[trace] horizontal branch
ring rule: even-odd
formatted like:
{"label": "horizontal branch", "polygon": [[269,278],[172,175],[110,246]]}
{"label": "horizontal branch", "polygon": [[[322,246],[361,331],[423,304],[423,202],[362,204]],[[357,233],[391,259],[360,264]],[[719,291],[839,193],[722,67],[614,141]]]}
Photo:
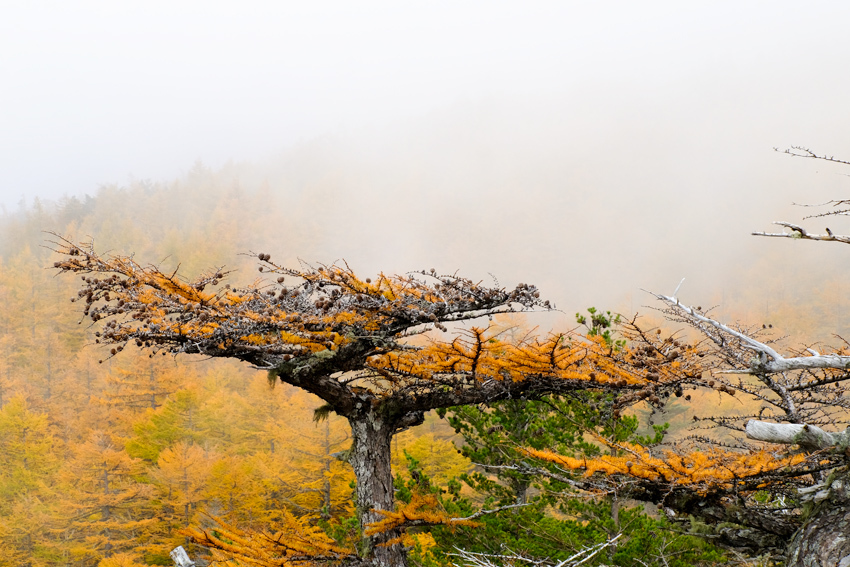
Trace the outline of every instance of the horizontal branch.
{"label": "horizontal branch", "polygon": [[804,146],[792,146],[783,150],[779,150],[779,148],[774,148],[774,151],[783,153],[793,157],[818,160],[836,163],[844,165],[850,165],[850,162],[842,160],[830,155],[823,154],[819,154]]}
{"label": "horizontal branch", "polygon": [[850,236],[840,235],[833,234],[829,228],[826,228],[826,234],[810,234],[801,226],[782,221],[774,221],[774,224],[791,229],[792,232],[771,233],[758,231],[750,233],[756,236],[775,237],[798,239],[802,240],[831,241],[840,242],[850,244]]}
{"label": "horizontal branch", "polygon": [[[404,509],[398,512],[378,511],[385,519],[368,524],[365,534],[370,535],[387,532],[392,529],[406,529],[416,527],[446,525],[450,526],[467,525],[477,525],[473,523],[479,517],[500,512],[506,510],[531,505],[528,503],[507,505],[492,509],[484,509],[465,517],[449,517],[443,513],[431,514],[421,514],[417,511],[409,512]],[[421,500],[417,508],[422,506]]]}
{"label": "horizontal branch", "polygon": [[815,426],[807,424],[782,424],[772,423],[755,420],[750,420],[746,426],[746,433],[749,438],[760,441],[782,444],[795,444],[805,449],[812,450],[822,450],[835,447],[843,451],[850,443],[850,428],[842,432],[833,433],[825,431]]}

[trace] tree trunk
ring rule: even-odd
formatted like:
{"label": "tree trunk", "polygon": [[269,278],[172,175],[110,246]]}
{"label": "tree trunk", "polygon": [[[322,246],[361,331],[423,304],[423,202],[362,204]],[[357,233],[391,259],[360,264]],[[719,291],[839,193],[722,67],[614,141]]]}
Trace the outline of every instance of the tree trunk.
{"label": "tree trunk", "polygon": [[833,481],[827,492],[823,493],[825,498],[815,504],[803,525],[796,533],[789,546],[787,567],[850,567],[850,503],[850,484],[847,478]]}
{"label": "tree trunk", "polygon": [[[391,455],[390,444],[395,424],[373,411],[366,411],[348,419],[352,430],[353,441],[349,461],[353,467],[356,477],[356,501],[361,530],[365,531],[368,525],[384,518],[377,510],[394,510],[394,491],[391,464]],[[361,557],[368,560],[376,567],[403,567],[407,565],[406,553],[401,544],[381,545],[400,536],[399,530],[392,530],[370,537],[364,536],[358,551]]]}

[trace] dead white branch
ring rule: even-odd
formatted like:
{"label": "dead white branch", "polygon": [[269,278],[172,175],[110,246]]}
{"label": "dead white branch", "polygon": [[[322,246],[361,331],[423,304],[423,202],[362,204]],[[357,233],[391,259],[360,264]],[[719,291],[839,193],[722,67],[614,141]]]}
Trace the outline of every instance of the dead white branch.
{"label": "dead white branch", "polygon": [[846,448],[850,442],[850,430],[833,433],[825,431],[815,426],[806,424],[779,424],[754,420],[750,420],[746,426],[746,434],[750,439],[779,444],[795,444],[807,450],[821,450],[836,447],[840,449]]}
{"label": "dead white branch", "polygon": [[178,546],[178,547],[171,551],[170,556],[173,561],[177,567],[194,567],[196,564],[191,560],[186,552],[182,546]]}
{"label": "dead white branch", "polygon": [[518,562],[534,567],[578,567],[584,564],[603,550],[615,544],[615,543],[623,534],[619,534],[605,542],[584,548],[568,558],[557,563],[548,559],[531,558],[516,554],[488,554],[471,552],[456,548],[457,552],[451,555],[461,558],[464,563],[459,566],[456,562],[454,567],[496,567],[506,560],[514,564]]}
{"label": "dead white branch", "polygon": [[744,347],[751,349],[757,353],[750,362],[750,369],[730,372],[744,372],[759,375],[770,374],[801,370],[832,369],[846,371],[850,370],[850,356],[845,356],[830,354],[821,354],[805,357],[784,357],[770,346],[724,324],[701,314],[694,308],[681,304],[677,298],[652,293],[655,297],[667,304],[669,308],[680,315],[703,325],[707,325],[719,331],[740,341]]}
{"label": "dead white branch", "polygon": [[771,233],[758,231],[750,233],[755,236],[776,237],[820,241],[832,241],[846,243],[850,244],[850,236],[840,235],[836,235],[828,228],[826,228],[826,234],[810,234],[801,226],[782,221],[774,221],[774,224],[791,229],[791,232]]}

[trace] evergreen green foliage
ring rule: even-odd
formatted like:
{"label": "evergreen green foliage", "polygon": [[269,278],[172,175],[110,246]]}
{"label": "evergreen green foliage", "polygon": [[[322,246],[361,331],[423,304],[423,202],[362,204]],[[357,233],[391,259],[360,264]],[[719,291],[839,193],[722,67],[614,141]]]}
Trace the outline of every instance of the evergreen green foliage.
{"label": "evergreen green foliage", "polygon": [[621,316],[610,311],[601,312],[594,307],[587,308],[589,317],[576,312],[576,321],[587,328],[589,337],[601,336],[607,344],[621,347],[625,345],[625,340],[615,340],[612,335],[611,330],[612,326],[620,322]]}
{"label": "evergreen green foliage", "polygon": [[616,544],[587,564],[606,564],[622,566],[657,565],[686,566],[723,559],[720,552],[699,538],[675,533],[665,519],[651,516],[641,507],[627,507],[612,494],[591,494],[574,491],[569,484],[569,474],[550,465],[534,462],[522,454],[521,447],[552,448],[562,454],[592,456],[610,450],[588,440],[595,436],[614,442],[637,441],[645,445],[658,444],[663,438],[667,426],[655,426],[654,435],[637,436],[638,420],[632,416],[612,417],[610,398],[601,395],[583,394],[574,398],[551,398],[523,403],[513,400],[494,404],[486,408],[473,407],[453,408],[448,415],[449,422],[464,439],[463,453],[480,466],[479,471],[462,477],[463,483],[474,491],[474,496],[462,496],[459,489],[449,490],[445,504],[455,515],[467,516],[479,509],[489,509],[514,504],[526,505],[479,518],[482,524],[479,528],[436,529],[432,531],[442,554],[450,554],[455,547],[479,553],[503,554],[507,552],[535,558],[565,559],[581,548],[603,542],[619,533],[624,534]]}
{"label": "evergreen green foliage", "polygon": [[[569,485],[572,473],[529,458],[522,448],[549,449],[563,455],[592,457],[613,450],[607,443],[637,442],[645,446],[656,445],[663,441],[668,425],[655,425],[651,435],[638,436],[638,418],[613,411],[613,399],[608,394],[578,392],[568,397],[546,397],[535,401],[509,400],[483,406],[456,407],[442,413],[463,440],[462,453],[478,466],[478,471],[460,477],[473,496],[456,489],[447,491],[443,504],[457,516],[467,516],[478,510],[518,504],[524,505],[480,517],[481,526],[477,528],[438,528],[432,531],[437,543],[436,552],[448,557],[455,548],[496,555],[507,553],[555,561],[565,559],[581,548],[604,542],[621,533],[618,543],[595,557],[587,565],[609,564],[627,567],[645,565],[689,566],[723,559],[722,553],[703,540],[674,532],[666,520],[649,514],[640,506],[630,506],[618,500],[616,494],[578,492]],[[624,345],[608,329],[617,316],[590,308],[588,317],[577,315],[577,322],[588,326],[588,334],[602,336],[614,349]],[[407,489],[399,487],[401,499]]]}

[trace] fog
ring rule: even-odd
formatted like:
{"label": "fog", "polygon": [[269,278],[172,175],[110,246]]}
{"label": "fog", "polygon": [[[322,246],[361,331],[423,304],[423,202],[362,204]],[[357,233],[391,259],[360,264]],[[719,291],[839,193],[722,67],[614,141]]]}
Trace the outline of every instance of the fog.
{"label": "fog", "polygon": [[630,311],[649,301],[640,288],[669,292],[686,276],[685,293],[700,300],[726,301],[739,283],[794,278],[840,252],[749,237],[749,231],[768,229],[772,220],[799,220],[804,213],[791,202],[820,202],[843,196],[850,171],[773,152],[795,144],[849,158],[846,64],[850,55],[845,28],[850,6],[837,2],[597,3],[430,2],[426,3],[278,3],[148,2],[138,6],[91,2],[60,4],[35,2],[4,7],[0,35],[0,205],[10,211],[32,199],[96,193],[99,185],[145,179],[168,181],[186,173],[197,160],[215,168],[232,161],[251,163],[246,184],[267,182],[282,203],[294,192],[315,192],[316,212],[310,228],[322,242],[323,262],[342,258],[367,271],[434,267],[512,282],[532,280],[569,312],[595,303]]}

